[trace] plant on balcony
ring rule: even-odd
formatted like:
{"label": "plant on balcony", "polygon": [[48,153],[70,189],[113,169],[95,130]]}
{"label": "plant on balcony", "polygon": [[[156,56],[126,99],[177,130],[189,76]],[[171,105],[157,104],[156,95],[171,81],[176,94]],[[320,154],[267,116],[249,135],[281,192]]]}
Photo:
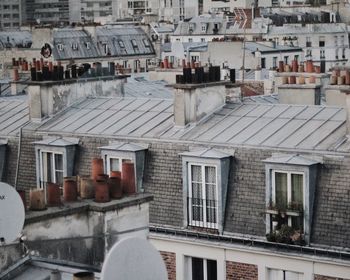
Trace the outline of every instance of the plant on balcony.
{"label": "plant on balcony", "polygon": [[291,227],[286,224],[282,224],[279,229],[274,230],[267,234],[266,233],[266,237],[267,241],[272,242],[288,244],[300,245],[304,245],[305,244],[304,240],[304,236],[302,232],[299,230],[295,230]]}

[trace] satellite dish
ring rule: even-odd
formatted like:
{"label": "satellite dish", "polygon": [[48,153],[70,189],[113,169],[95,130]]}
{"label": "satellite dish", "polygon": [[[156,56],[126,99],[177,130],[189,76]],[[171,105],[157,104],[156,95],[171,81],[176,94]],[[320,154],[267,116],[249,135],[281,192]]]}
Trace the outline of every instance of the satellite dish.
{"label": "satellite dish", "polygon": [[114,245],[108,254],[105,260],[102,268],[101,279],[106,280],[122,279],[135,280],[143,279],[144,280],[168,280],[165,264],[159,252],[147,240],[134,237],[130,238],[127,238],[120,241]]}
{"label": "satellite dish", "polygon": [[23,203],[21,198],[16,189],[6,183],[0,182],[0,239],[1,243],[10,243],[14,241],[19,237],[24,225],[25,211]]}

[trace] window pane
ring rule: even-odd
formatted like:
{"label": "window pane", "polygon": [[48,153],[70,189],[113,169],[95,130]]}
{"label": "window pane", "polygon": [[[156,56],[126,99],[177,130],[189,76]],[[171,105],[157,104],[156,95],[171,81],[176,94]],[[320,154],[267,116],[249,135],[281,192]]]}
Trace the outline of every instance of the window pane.
{"label": "window pane", "polygon": [[215,167],[207,166],[205,168],[205,179],[206,183],[216,184],[216,169]]}
{"label": "window pane", "polygon": [[207,260],[207,280],[217,280],[217,262],[214,260]]}
{"label": "window pane", "polygon": [[303,216],[298,216],[300,217],[291,217],[292,221],[292,228],[296,230],[301,230],[303,233]]}
{"label": "window pane", "polygon": [[192,280],[204,280],[203,265],[203,259],[197,258],[192,258]]}
{"label": "window pane", "polygon": [[53,181],[52,174],[52,154],[50,153],[44,153],[46,160],[46,167],[45,165],[43,169],[44,171],[44,181],[47,182],[51,182]]}
{"label": "window pane", "polygon": [[56,154],[54,155],[55,157],[55,169],[58,170],[63,170],[63,156],[60,154]]}
{"label": "window pane", "polygon": [[203,210],[202,189],[202,171],[201,166],[192,165],[191,168],[192,184],[191,182],[192,188],[192,195],[190,203],[192,206],[192,220],[197,221],[203,221]]}
{"label": "window pane", "polygon": [[288,198],[287,200],[287,173],[283,173],[277,172],[275,174],[275,192],[276,200],[275,202],[277,207],[287,208],[285,207],[287,207]]}
{"label": "window pane", "polygon": [[110,158],[110,171],[120,171],[120,168],[119,159],[115,158]]}
{"label": "window pane", "polygon": [[292,195],[291,202],[296,205],[294,206],[301,207],[303,206],[303,175],[301,174],[291,174],[291,181],[292,187],[291,185],[292,191]]}
{"label": "window pane", "polygon": [[60,185],[63,185],[63,172],[61,171],[56,171],[55,175],[56,177],[56,182],[54,182]]}

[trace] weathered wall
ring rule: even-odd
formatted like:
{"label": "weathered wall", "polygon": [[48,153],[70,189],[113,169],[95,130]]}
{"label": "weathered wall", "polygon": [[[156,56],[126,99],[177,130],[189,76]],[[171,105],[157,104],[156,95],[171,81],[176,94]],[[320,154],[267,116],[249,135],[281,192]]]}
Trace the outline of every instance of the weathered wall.
{"label": "weathered wall", "polygon": [[168,274],[168,280],[176,280],[176,254],[171,252],[160,251],[160,253],[165,263]]}
{"label": "weathered wall", "polygon": [[28,89],[31,119],[40,119],[44,117],[50,116],[61,111],[74,103],[87,97],[116,96],[124,96],[124,79],[105,78],[90,78],[78,80],[71,80],[55,82],[36,82],[29,84]]}
{"label": "weathered wall", "polygon": [[344,278],[331,277],[329,276],[324,276],[316,274],[315,276],[314,274],[314,280],[348,280]]}
{"label": "weathered wall", "polygon": [[243,263],[227,261],[226,264],[226,280],[244,279],[247,280],[258,280],[258,267],[255,265]]}
{"label": "weathered wall", "polygon": [[126,237],[133,237],[147,238],[148,234],[149,209],[148,202],[134,199],[133,203],[131,199],[129,204],[122,208],[115,204],[119,201],[114,201],[114,205],[95,204],[90,206],[84,205],[78,205],[70,204],[70,211],[63,211],[62,214],[58,214],[57,208],[50,208],[44,213],[40,219],[36,218],[33,222],[29,217],[24,228],[23,233],[27,238],[26,244],[31,251],[40,256],[50,258],[56,258],[80,263],[96,265],[101,265],[105,255],[114,243]]}

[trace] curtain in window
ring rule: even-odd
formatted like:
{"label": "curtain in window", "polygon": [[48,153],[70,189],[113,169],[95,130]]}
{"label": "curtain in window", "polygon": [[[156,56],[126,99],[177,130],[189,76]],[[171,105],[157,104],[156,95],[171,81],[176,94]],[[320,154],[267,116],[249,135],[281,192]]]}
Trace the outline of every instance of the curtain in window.
{"label": "curtain in window", "polygon": [[287,186],[287,173],[285,173],[275,172],[275,202],[277,207],[279,207],[286,208],[287,206],[288,201]]}
{"label": "curtain in window", "polygon": [[207,222],[214,223],[216,223],[216,209],[217,205],[216,198],[216,168],[211,166],[206,166],[205,169],[205,177],[206,205],[206,214]]}
{"label": "curtain in window", "polygon": [[192,207],[192,219],[196,221],[203,221],[203,211],[202,190],[202,171],[201,166],[192,165],[191,167],[192,185],[192,203],[191,201]]}
{"label": "curtain in window", "polygon": [[296,204],[296,206],[300,206],[301,208],[303,205],[303,175],[301,174],[291,174],[291,191],[292,195],[291,200],[292,204]]}

